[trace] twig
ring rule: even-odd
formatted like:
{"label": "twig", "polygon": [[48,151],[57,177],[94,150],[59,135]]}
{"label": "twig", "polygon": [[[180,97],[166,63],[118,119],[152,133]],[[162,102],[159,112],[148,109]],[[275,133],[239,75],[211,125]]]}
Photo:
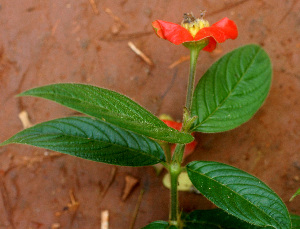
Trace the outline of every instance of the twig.
{"label": "twig", "polygon": [[94,14],[97,15],[99,14],[99,11],[96,5],[94,0],[89,0],[90,3],[92,7]]}
{"label": "twig", "polygon": [[287,17],[294,8],[297,2],[298,1],[294,0],[290,7],[285,14],[279,21],[278,25],[280,25]]}
{"label": "twig", "polygon": [[71,202],[67,204],[68,208],[76,211],[79,205],[79,204],[78,200],[77,202],[74,195],[73,190],[69,190],[69,194]]}
{"label": "twig", "polygon": [[177,74],[178,72],[176,68],[175,71],[173,75],[172,79],[168,86],[164,92],[161,96],[161,100],[163,100],[165,96],[166,96],[173,86],[175,81],[177,77]]}
{"label": "twig", "polygon": [[115,15],[113,13],[109,8],[105,8],[105,10],[104,10],[108,15],[112,17],[114,21],[119,23],[123,26],[127,28],[128,26],[128,25],[121,21],[121,19]]}
{"label": "twig", "polygon": [[154,65],[150,58],[149,58],[140,50],[131,42],[129,40],[128,45],[132,50],[134,52],[144,60],[148,65],[152,66]]}
{"label": "twig", "polygon": [[8,220],[11,227],[13,229],[15,228],[12,215],[12,207],[11,207],[8,195],[8,193],[4,184],[2,177],[0,177],[0,189],[1,197],[3,202],[4,208],[5,213],[6,211],[7,220]]}
{"label": "twig", "polygon": [[142,188],[139,195],[137,203],[135,207],[131,222],[131,223],[129,228],[132,229],[134,228],[135,220],[136,222],[137,215],[139,211],[140,206],[144,192],[146,191]]}
{"label": "twig", "polygon": [[236,7],[240,5],[245,3],[246,2],[250,0],[242,0],[242,1],[231,4],[220,9],[212,12],[207,15],[209,17],[214,15],[215,14],[221,13],[222,12]]}
{"label": "twig", "polygon": [[18,116],[22,123],[24,129],[28,128],[32,126],[32,124],[29,119],[29,117],[27,111],[24,110],[20,112]]}
{"label": "twig", "polygon": [[58,19],[55,23],[51,30],[51,35],[53,36],[55,33],[59,23],[60,23],[60,19]]}
{"label": "twig", "polygon": [[109,227],[109,211],[107,210],[105,210],[101,212],[101,229],[108,229]]}
{"label": "twig", "polygon": [[116,174],[117,168],[115,167],[113,167],[111,171],[110,177],[109,181],[102,192],[101,191],[100,199],[100,203],[101,203],[107,192],[109,188],[113,182]]}
{"label": "twig", "polygon": [[152,30],[150,33],[150,31],[148,32],[140,32],[128,34],[120,34],[117,36],[110,36],[106,34],[99,39],[102,41],[111,42],[120,41],[136,38],[142,37],[145,36],[151,35],[153,34]]}
{"label": "twig", "polygon": [[172,69],[178,65],[190,59],[190,56],[184,56],[180,57],[177,61],[173,62],[170,66],[169,64],[169,67],[167,68]]}

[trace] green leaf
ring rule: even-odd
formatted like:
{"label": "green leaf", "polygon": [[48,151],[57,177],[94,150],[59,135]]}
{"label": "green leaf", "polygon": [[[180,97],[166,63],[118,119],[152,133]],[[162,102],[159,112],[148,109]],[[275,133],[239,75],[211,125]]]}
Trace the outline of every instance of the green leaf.
{"label": "green leaf", "polygon": [[290,215],[291,217],[292,225],[292,229],[300,229],[300,216],[298,215],[292,214]]}
{"label": "green leaf", "polygon": [[300,187],[296,192],[290,199],[291,202],[296,196],[300,195]]}
{"label": "green leaf", "polygon": [[201,193],[218,207],[230,214],[253,225],[264,227],[267,226],[278,229],[291,229],[291,224],[290,217],[286,207],[280,198],[265,184],[257,178],[243,171],[228,165],[216,162],[193,161],[187,165],[187,172],[193,184]]}
{"label": "green leaf", "polygon": [[54,84],[36,88],[23,92],[18,96],[32,96],[39,97],[51,100],[70,108],[80,112],[97,118],[106,120],[106,121],[128,130],[156,139],[167,141],[173,143],[188,143],[194,140],[190,134],[183,133],[169,127],[155,116],[145,109],[127,97],[123,95],[113,91],[89,85],[79,84]]}
{"label": "green leaf", "polygon": [[152,165],[160,162],[165,161],[164,152],[158,143],[144,136],[122,129],[103,121],[87,117],[70,117],[50,121],[39,124],[27,129],[23,130],[1,144],[2,145],[13,143],[27,144],[52,150],[90,160],[111,164],[127,166],[139,166]]}
{"label": "green leaf", "polygon": [[165,221],[155,221],[142,228],[143,229],[169,229],[170,227],[169,228],[169,223]]}
{"label": "green leaf", "polygon": [[188,229],[258,229],[267,228],[265,227],[260,227],[252,225],[233,216],[220,209],[214,209],[210,210],[197,210],[192,212],[186,217],[185,222],[185,228]]}
{"label": "green leaf", "polygon": [[193,131],[210,133],[226,131],[234,128],[242,124],[250,119],[260,107],[263,103],[269,91],[271,82],[272,69],[270,60],[266,52],[257,45],[248,45],[237,49],[227,54],[211,66],[211,67],[200,80],[195,90],[193,99],[192,116],[197,116],[198,118],[194,124]]}

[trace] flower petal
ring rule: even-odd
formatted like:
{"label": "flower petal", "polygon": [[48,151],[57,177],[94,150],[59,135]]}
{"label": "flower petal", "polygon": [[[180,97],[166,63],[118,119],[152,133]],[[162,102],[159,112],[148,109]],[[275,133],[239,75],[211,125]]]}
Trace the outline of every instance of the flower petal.
{"label": "flower petal", "polygon": [[153,25],[154,30],[159,37],[167,40],[176,45],[182,44],[182,43],[194,40],[192,35],[191,35],[189,31],[180,25],[173,23],[160,20],[155,20],[157,21],[152,22],[152,27]]}
{"label": "flower petal", "polygon": [[209,44],[204,48],[205,51],[209,51],[210,52],[214,50],[216,46],[216,42],[218,43],[222,43],[226,41],[228,39],[236,39],[238,35],[238,32],[236,24],[231,20],[227,18],[223,18],[223,19],[209,27],[202,28],[196,35],[194,39],[196,41],[202,40],[202,39],[206,38],[211,37],[210,40]]}
{"label": "flower petal", "polygon": [[[186,157],[192,153],[195,149],[197,145],[197,141],[195,139],[193,142],[186,144],[183,157],[185,158]],[[169,120],[162,120],[165,124],[172,128],[173,128],[177,130],[181,130],[182,126],[182,123],[177,122]],[[173,154],[175,150],[176,144],[172,144],[171,149],[172,154]]]}
{"label": "flower petal", "polygon": [[208,45],[203,48],[204,51],[213,52],[211,51],[215,50],[217,42],[216,41],[213,37],[209,37],[209,39],[208,37],[209,41]]}
{"label": "flower petal", "polygon": [[219,29],[220,33],[222,32],[223,34],[223,36],[218,37],[214,37],[218,43],[221,43],[228,39],[236,39],[238,35],[238,32],[237,27],[234,21],[230,20],[226,17],[215,23],[210,27],[214,27]]}
{"label": "flower petal", "polygon": [[177,122],[169,120],[162,120],[166,125],[172,128],[177,130],[181,130],[182,126],[182,123]]}
{"label": "flower petal", "polygon": [[184,153],[184,157],[186,157],[192,153],[193,153],[197,145],[197,141],[195,139],[193,142],[189,143],[185,146]]}

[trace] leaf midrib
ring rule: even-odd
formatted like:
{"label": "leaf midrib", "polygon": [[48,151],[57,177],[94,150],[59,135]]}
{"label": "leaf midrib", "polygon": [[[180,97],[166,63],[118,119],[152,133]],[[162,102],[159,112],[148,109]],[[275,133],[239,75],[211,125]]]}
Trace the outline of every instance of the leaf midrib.
{"label": "leaf midrib", "polygon": [[[168,127],[163,125],[163,121],[162,123],[162,126],[157,125],[153,123],[151,123],[147,120],[143,119],[143,122],[142,122],[137,119],[132,119],[132,117],[127,115],[123,113],[119,113],[115,111],[110,110],[104,106],[102,106],[99,104],[92,103],[87,100],[82,100],[78,98],[75,98],[71,96],[68,96],[60,94],[60,97],[63,98],[69,99],[70,98],[80,103],[86,103],[88,106],[97,108],[103,110],[108,111],[108,113],[119,115],[123,115],[122,116],[134,121],[134,122],[139,123],[145,123],[148,125],[149,125],[166,129],[168,129]],[[43,97],[41,96],[46,95],[46,96],[49,95],[54,96],[57,94],[53,93],[37,93],[40,95],[29,94],[25,94],[23,95],[30,96],[31,96],[39,98],[44,98],[48,100],[53,101],[57,103],[61,104],[84,114],[90,115],[90,112],[86,112],[81,110],[80,109],[71,107],[61,102],[58,102],[55,100]],[[98,116],[92,115],[93,117],[100,118],[100,116]],[[138,115],[138,114],[134,109],[134,113]],[[143,112],[147,112],[149,111],[143,110]]]}
{"label": "leaf midrib", "polygon": [[[229,96],[230,96],[237,86],[241,81],[248,71],[250,67],[253,63],[256,57],[261,50],[260,49],[255,53],[254,57],[251,62],[247,67],[246,71],[245,72],[237,82],[234,86],[233,88],[223,100],[215,109],[212,113],[207,116],[204,120],[194,127],[193,127],[192,131],[194,131],[200,126],[204,123],[216,112],[217,112],[220,107],[225,103]],[[231,55],[230,58],[232,57]]]}
{"label": "leaf midrib", "polygon": [[[58,93],[61,98],[71,99],[79,102],[80,103],[85,103],[90,106],[92,107],[99,108],[108,111],[112,114],[121,115],[135,121],[139,123],[143,123],[140,120],[136,118],[132,119],[132,118],[133,117],[123,113],[119,113],[120,110],[111,110],[102,105],[97,103],[93,103],[88,100],[83,100],[79,98],[70,96],[64,94]],[[61,104],[79,112],[90,115],[86,112],[83,111],[76,108],[71,107],[61,102],[57,102],[56,100],[48,98],[42,97],[43,95],[55,97],[58,94],[56,93],[49,92],[45,93],[27,94],[26,92],[22,94],[19,95],[31,96],[39,98],[44,98],[51,101]],[[158,119],[148,111],[142,107],[137,108],[144,114],[147,113],[147,117],[156,122],[161,120]],[[167,129],[168,126],[164,126],[164,124],[162,121],[161,125],[157,125],[157,123],[150,123],[149,120],[142,117],[143,122],[148,124],[149,125],[163,128]],[[135,109],[131,109],[131,111],[133,111],[135,115],[141,117],[141,115],[136,110],[136,106]],[[130,99],[125,96],[123,96],[127,99]],[[103,99],[107,100],[106,98]],[[136,105],[140,106],[137,104],[136,104]]]}
{"label": "leaf midrib", "polygon": [[[88,140],[98,142],[104,143],[108,143],[112,145],[117,146],[124,149],[136,152],[137,153],[142,153],[144,155],[150,156],[150,157],[160,161],[162,161],[161,159],[156,157],[151,154],[147,154],[143,151],[140,151],[136,149],[131,148],[127,148],[124,146],[118,145],[114,143],[102,141],[101,140],[97,140],[89,138],[80,137],[71,135],[61,135],[63,136],[76,138],[84,140]],[[23,144],[31,145],[35,146],[35,145],[27,143],[11,141],[6,141],[0,144],[1,145],[5,145],[10,143]],[[55,135],[59,137],[59,135],[57,134],[39,134],[39,136],[53,136]],[[2,144],[5,143],[7,144]],[[51,145],[46,145],[49,146]]]}

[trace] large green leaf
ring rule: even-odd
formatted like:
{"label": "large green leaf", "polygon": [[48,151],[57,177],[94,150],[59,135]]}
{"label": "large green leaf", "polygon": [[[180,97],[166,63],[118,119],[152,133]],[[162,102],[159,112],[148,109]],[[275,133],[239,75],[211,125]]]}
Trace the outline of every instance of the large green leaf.
{"label": "large green leaf", "polygon": [[266,229],[266,227],[260,227],[252,225],[233,216],[220,209],[214,209],[210,210],[197,210],[190,213],[185,219],[185,228],[188,229],[260,229],[264,228]]}
{"label": "large green leaf", "polygon": [[160,162],[165,161],[164,152],[158,143],[146,137],[117,127],[104,121],[86,117],[70,117],[50,121],[39,124],[27,129],[23,130],[1,144],[0,146],[12,143],[26,144],[44,148],[68,154],[82,158],[105,163],[126,166],[139,166],[152,165]]}
{"label": "large green leaf", "polygon": [[243,171],[231,166],[217,162],[203,161],[195,161],[187,164],[187,171],[190,178],[195,187],[207,198],[220,208],[232,215],[251,224],[262,227],[269,226],[278,229],[291,229],[291,224],[290,217],[286,207],[280,198],[265,184],[257,178]]}
{"label": "large green leaf", "polygon": [[242,124],[250,119],[263,103],[269,91],[271,82],[272,69],[270,60],[266,52],[258,46],[254,45],[248,45],[237,49],[227,54],[211,66],[211,67],[200,80],[195,90],[193,100],[192,115],[198,117],[194,125],[193,131],[196,131],[209,133],[226,131],[234,128]]}
{"label": "large green leaf", "polygon": [[164,221],[155,221],[142,228],[143,229],[171,229],[168,222]]}
{"label": "large green leaf", "polygon": [[299,215],[291,214],[292,228],[293,229],[300,229],[300,216]]}
{"label": "large green leaf", "polygon": [[18,96],[32,96],[39,97],[51,100],[80,112],[97,118],[104,119],[109,122],[118,126],[155,139],[163,140],[174,143],[188,143],[194,140],[190,134],[183,133],[169,127],[155,116],[145,109],[127,97],[123,95],[113,91],[89,85],[79,84],[55,84],[36,88],[23,92]]}

